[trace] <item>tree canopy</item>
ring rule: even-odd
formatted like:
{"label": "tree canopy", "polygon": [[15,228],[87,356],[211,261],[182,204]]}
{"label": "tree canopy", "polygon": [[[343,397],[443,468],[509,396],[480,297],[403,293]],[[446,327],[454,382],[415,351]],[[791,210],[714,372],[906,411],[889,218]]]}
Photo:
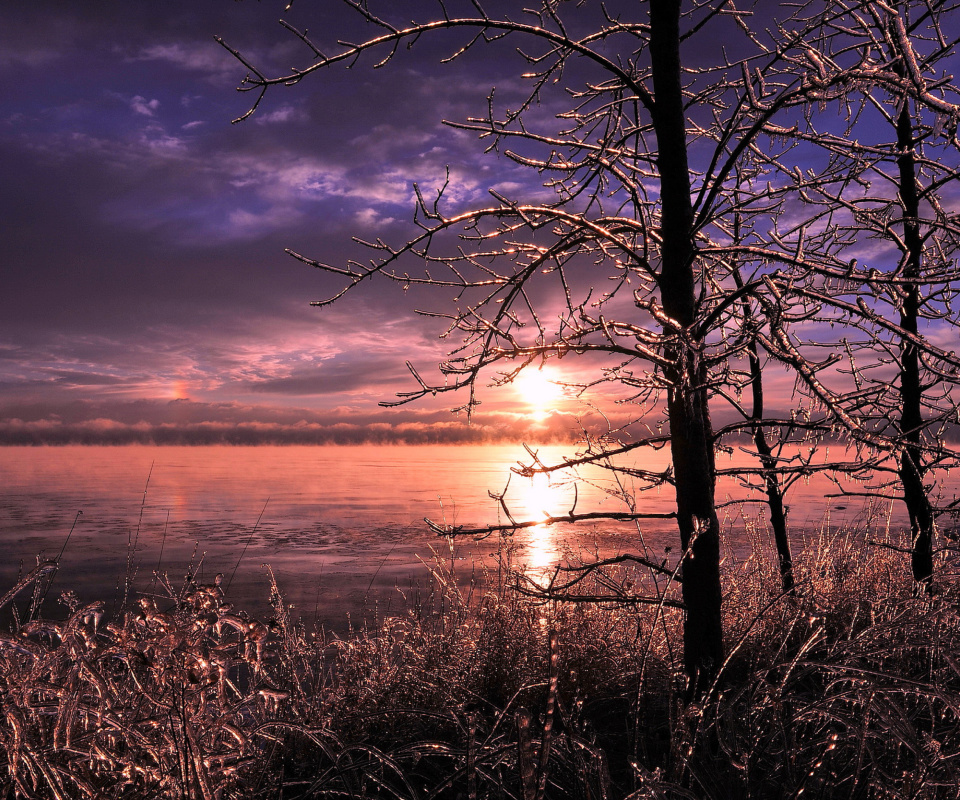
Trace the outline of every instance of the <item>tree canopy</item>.
{"label": "tree canopy", "polygon": [[[947,440],[958,418],[955,293],[957,220],[948,198],[957,190],[959,95],[945,67],[955,54],[956,8],[945,2],[740,3],[669,0],[607,4],[545,0],[529,10],[510,3],[445,2],[413,22],[390,3],[343,0],[367,26],[359,42],[320,40],[285,22],[304,47],[305,63],[283,75],[269,76],[225,43],[249,71],[240,89],[256,94],[248,118],[273,88],[296,86],[338,66],[388,69],[427,40],[447,49],[436,67],[512,44],[523,92],[506,102],[491,88],[486,110],[447,125],[476,136],[484,150],[540,177],[536,191],[492,188],[486,205],[462,207],[448,183],[433,195],[417,188],[412,233],[405,242],[369,241],[370,261],[333,265],[305,254],[291,254],[341,281],[322,307],[371,280],[391,280],[434,304],[417,312],[444,320],[450,348],[435,381],[411,365],[415,387],[398,395],[401,403],[444,392],[465,392],[468,414],[485,382],[502,385],[550,360],[577,358],[592,370],[589,380],[569,381],[568,390],[584,398],[601,391],[632,411],[630,424],[584,432],[579,450],[558,465],[532,460],[523,475],[592,463],[631,478],[640,489],[670,484],[675,492],[680,558],[674,566],[637,559],[679,583],[684,614],[684,660],[692,697],[708,688],[724,660],[716,451],[744,447],[756,455],[756,468],[737,469],[743,484],[768,500],[786,592],[793,590],[784,496],[792,482],[817,469],[871,480],[867,493],[904,497],[911,515],[915,575],[926,582],[933,571],[934,519],[951,505],[936,498],[934,477],[957,462]],[[790,371],[796,388],[773,408],[763,383],[769,367]],[[572,510],[566,519],[645,519],[627,499],[625,511]],[[666,470],[644,469],[639,454],[666,448],[671,456]],[[827,461],[813,457],[818,444],[840,439],[847,453]],[[642,592],[608,599],[623,602],[663,601]],[[510,517],[506,531],[525,524]]]}

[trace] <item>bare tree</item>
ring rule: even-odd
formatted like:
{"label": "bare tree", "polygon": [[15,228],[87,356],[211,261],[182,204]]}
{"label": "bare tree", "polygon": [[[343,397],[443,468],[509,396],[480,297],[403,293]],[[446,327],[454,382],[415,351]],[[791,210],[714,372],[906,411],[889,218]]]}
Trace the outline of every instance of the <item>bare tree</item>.
{"label": "bare tree", "polygon": [[[811,182],[799,175],[794,181],[803,199],[818,210],[804,225],[820,228],[833,243],[834,252],[853,256],[846,269],[818,268],[803,276],[806,298],[822,305],[824,320],[849,330],[841,339],[847,354],[845,377],[854,384],[852,393],[833,395],[857,420],[871,422],[879,450],[896,458],[888,474],[896,474],[912,528],[912,575],[923,584],[932,578],[936,509],[928,476],[957,464],[957,454],[948,447],[946,436],[957,431],[957,358],[934,343],[956,341],[960,324],[955,305],[959,230],[947,196],[960,186],[960,149],[957,137],[960,89],[943,69],[956,52],[956,3],[903,1],[891,4],[876,2],[836,4],[838,16],[827,23],[831,35],[840,28],[849,34],[832,58],[856,57],[849,76],[857,79],[846,97],[846,121],[838,131],[835,119],[811,119],[790,134],[824,149],[831,159],[825,171],[834,177]],[[820,346],[834,346],[836,332]]]}
{"label": "bare tree", "polygon": [[[843,241],[827,242],[824,251],[806,250],[775,230],[788,202],[828,177],[766,186],[779,154],[764,151],[770,130],[788,130],[778,116],[810,104],[840,102],[851,89],[848,67],[823,63],[807,40],[816,31],[825,50],[845,31],[826,31],[823,13],[809,20],[787,7],[778,25],[750,27],[750,14],[729,0],[685,4],[676,0],[594,6],[546,0],[533,10],[488,14],[479,1],[442,3],[435,18],[402,23],[387,4],[378,14],[367,1],[344,0],[374,31],[365,41],[325,46],[285,22],[313,57],[307,66],[270,78],[228,47],[250,71],[240,89],[257,93],[249,117],[272,86],[292,85],[336,64],[352,65],[372,54],[381,67],[429,35],[454,42],[447,62],[504,39],[515,41],[530,89],[514,108],[500,108],[491,92],[487,115],[447,124],[477,134],[489,149],[543,176],[553,199],[529,202],[493,191],[490,205],[460,210],[447,200],[446,185],[430,198],[417,188],[416,234],[404,243],[368,242],[374,257],[369,263],[327,264],[293,252],[297,259],[341,278],[344,287],[319,305],[326,305],[367,280],[380,277],[408,287],[447,287],[457,294],[454,306],[423,312],[443,320],[460,342],[440,366],[442,380],[432,382],[410,367],[418,386],[400,395],[399,403],[442,392],[465,391],[467,412],[475,405],[481,377],[508,384],[525,368],[573,355],[594,366],[596,378],[578,388],[619,387],[619,400],[635,407],[635,425],[588,438],[581,453],[558,464],[531,463],[528,474],[591,463],[628,475],[644,486],[673,485],[682,560],[666,570],[681,579],[685,667],[691,695],[707,688],[725,658],[721,620],[720,530],[715,493],[717,470],[714,453],[722,437],[752,431],[767,488],[779,494],[779,477],[809,472],[810,463],[776,453],[763,432],[818,430],[841,423],[865,441],[874,435],[848,412],[847,397],[830,392],[817,377],[822,366],[797,347],[789,331],[812,315],[789,290],[796,269],[839,270]],[[792,369],[825,410],[818,420],[764,416],[758,371],[761,352]],[[752,384],[755,408],[739,423],[716,432],[711,419],[711,401],[733,397]],[[621,458],[669,446],[671,464],[664,472],[629,466]],[[636,511],[578,513],[574,508],[563,520],[646,518]],[[740,165],[749,162],[757,173],[743,181]],[[548,125],[536,108],[553,110],[554,124]],[[754,220],[749,238],[739,227],[743,219]],[[511,520],[500,528],[515,529],[525,524]],[[790,575],[789,553],[780,565]]]}
{"label": "bare tree", "polygon": [[[761,354],[756,338],[750,333],[757,324],[756,315],[749,297],[745,296],[741,298],[743,330],[747,332],[748,381],[751,395],[751,408],[749,413],[743,410],[739,403],[733,403],[752,427],[752,437],[757,456],[762,466],[761,476],[769,510],[783,589],[788,594],[795,594],[795,582],[791,549],[789,538],[784,497],[787,487],[779,470],[784,448],[791,438],[788,432],[779,431],[778,440],[772,446],[765,425],[765,401]],[[733,241],[743,241],[743,219],[739,212],[734,214],[732,236]],[[735,261],[731,273],[738,291],[742,291],[745,285],[740,270]]]}

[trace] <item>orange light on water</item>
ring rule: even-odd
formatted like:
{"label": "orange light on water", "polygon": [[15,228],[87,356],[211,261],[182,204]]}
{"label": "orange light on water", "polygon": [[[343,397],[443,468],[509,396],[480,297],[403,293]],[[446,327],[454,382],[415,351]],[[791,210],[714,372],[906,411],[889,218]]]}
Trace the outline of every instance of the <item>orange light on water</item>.
{"label": "orange light on water", "polygon": [[556,506],[561,498],[558,488],[550,483],[548,476],[543,474],[536,474],[528,480],[528,484],[524,487],[521,501],[526,508],[530,519],[539,519],[544,520],[556,513]]}
{"label": "orange light on water", "polygon": [[[522,518],[529,520],[544,520],[564,512],[562,506],[565,499],[562,487],[552,483],[546,474],[536,474],[529,479],[517,482],[520,493],[518,500],[522,508]],[[554,565],[559,557],[555,535],[550,525],[539,524],[525,530],[526,541],[523,559],[529,572],[540,573]]]}

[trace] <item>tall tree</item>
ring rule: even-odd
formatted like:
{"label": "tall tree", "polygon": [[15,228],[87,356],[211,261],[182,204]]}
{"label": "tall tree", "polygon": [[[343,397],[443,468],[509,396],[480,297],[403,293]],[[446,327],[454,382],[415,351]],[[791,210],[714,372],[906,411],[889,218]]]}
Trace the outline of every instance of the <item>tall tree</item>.
{"label": "tall tree", "polygon": [[952,3],[903,0],[894,4],[875,2],[837,4],[838,16],[828,27],[849,32],[841,52],[858,54],[850,74],[857,79],[846,98],[847,119],[842,129],[836,131],[836,119],[812,119],[792,133],[829,153],[834,180],[822,181],[799,195],[818,209],[815,222],[830,232],[852,259],[845,270],[815,270],[804,278],[821,286],[814,299],[828,310],[824,319],[860,331],[845,341],[849,358],[845,377],[854,381],[856,390],[845,400],[850,413],[871,421],[880,450],[890,454],[911,525],[911,565],[916,582],[927,585],[933,575],[936,510],[928,477],[957,463],[957,455],[945,444],[957,414],[957,360],[933,343],[955,340],[960,319],[954,307],[959,229],[946,197],[960,185],[960,149],[956,135],[960,114],[960,89],[947,72],[960,40],[951,29],[958,8]]}
{"label": "tall tree", "polygon": [[[491,149],[543,178],[552,200],[522,200],[491,189],[492,204],[458,209],[445,184],[432,199],[417,189],[416,235],[398,246],[376,239],[370,264],[331,265],[294,253],[302,261],[339,277],[345,284],[324,305],[376,276],[410,287],[453,289],[454,306],[422,312],[443,319],[462,340],[440,367],[442,381],[428,381],[411,367],[418,388],[400,395],[400,403],[442,392],[466,390],[468,412],[477,402],[478,380],[495,369],[494,383],[509,383],[521,370],[575,354],[596,372],[583,386],[620,387],[619,399],[635,405],[634,425],[590,438],[583,452],[556,465],[531,464],[530,473],[595,463],[650,485],[672,484],[675,490],[684,626],[684,664],[691,696],[707,689],[724,661],[715,452],[720,437],[711,420],[711,400],[743,388],[741,364],[755,355],[758,344],[817,391],[819,365],[798,350],[789,337],[792,298],[784,298],[785,274],[810,260],[835,265],[834,252],[800,254],[792,243],[756,228],[758,240],[746,243],[732,231],[733,217],[767,215],[773,228],[798,190],[793,184],[770,188],[761,175],[743,184],[737,166],[749,158],[769,172],[776,157],[756,158],[775,119],[809,103],[841,100],[850,87],[847,69],[820,62],[806,40],[814,30],[827,39],[822,17],[807,21],[785,6],[780,26],[749,26],[750,15],[730,0],[694,3],[669,0],[600,5],[544,0],[534,9],[488,13],[478,0],[442,2],[436,17],[408,23],[387,3],[379,13],[365,0],[343,0],[374,32],[359,43],[320,44],[290,25],[286,25],[308,48],[313,61],[284,75],[269,78],[231,48],[250,71],[240,90],[256,92],[252,115],[271,86],[292,85],[338,64],[351,65],[373,53],[381,67],[430,36],[454,43],[447,62],[470,57],[476,49],[515,41],[529,87],[522,100],[502,109],[491,92],[486,116],[447,124],[477,134]],[[622,460],[668,445],[672,459],[667,470],[648,470]],[[802,430],[794,416],[747,421],[738,429]],[[563,519],[646,518],[642,512],[573,511]],[[842,420],[863,433],[842,402],[824,396]],[[753,302],[762,322],[743,326],[745,301]],[[789,469],[768,457],[765,472]],[[407,268],[410,260],[426,265],[424,273]]]}

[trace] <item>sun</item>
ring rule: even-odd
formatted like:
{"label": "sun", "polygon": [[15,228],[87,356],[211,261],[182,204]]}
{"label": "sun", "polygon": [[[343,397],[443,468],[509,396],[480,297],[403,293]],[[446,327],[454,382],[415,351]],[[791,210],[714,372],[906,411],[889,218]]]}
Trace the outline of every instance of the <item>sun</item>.
{"label": "sun", "polygon": [[537,418],[545,418],[563,397],[563,390],[558,378],[553,371],[543,367],[535,369],[529,367],[520,373],[514,381],[514,387],[523,400],[531,407],[533,415]]}

